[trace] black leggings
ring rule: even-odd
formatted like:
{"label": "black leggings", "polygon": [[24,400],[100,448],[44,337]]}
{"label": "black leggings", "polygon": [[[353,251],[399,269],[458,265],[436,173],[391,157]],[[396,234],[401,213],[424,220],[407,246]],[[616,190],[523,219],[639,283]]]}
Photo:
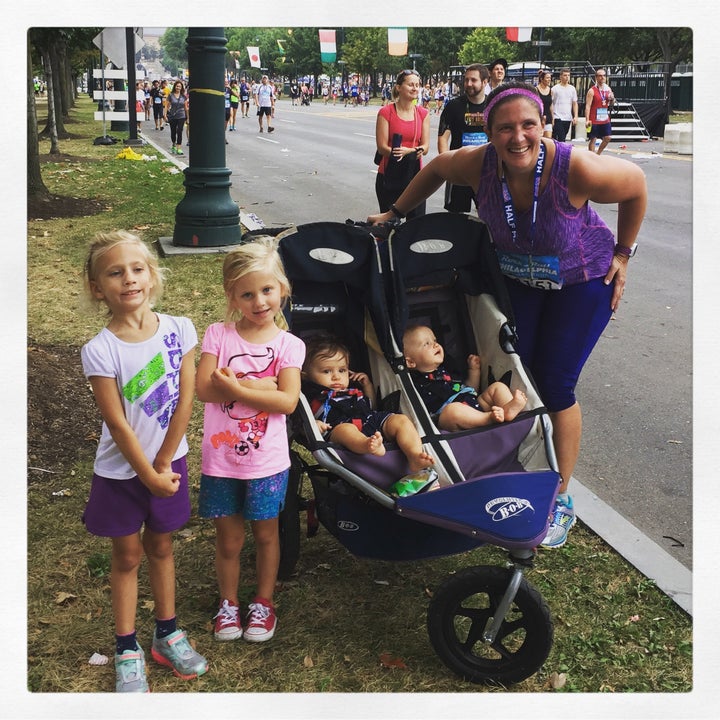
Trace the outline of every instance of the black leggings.
{"label": "black leggings", "polygon": [[182,145],[182,139],[183,129],[185,122],[186,118],[181,118],[179,119],[170,119],[169,122],[171,138],[171,142],[175,145]]}
{"label": "black leggings", "polygon": [[[378,201],[379,207],[381,213],[389,211],[390,207],[398,198],[402,193],[402,191],[389,192],[384,186],[384,178],[383,174],[378,172],[376,176],[375,190]],[[426,201],[422,201],[417,207],[407,214],[408,219],[425,215],[426,211]]]}

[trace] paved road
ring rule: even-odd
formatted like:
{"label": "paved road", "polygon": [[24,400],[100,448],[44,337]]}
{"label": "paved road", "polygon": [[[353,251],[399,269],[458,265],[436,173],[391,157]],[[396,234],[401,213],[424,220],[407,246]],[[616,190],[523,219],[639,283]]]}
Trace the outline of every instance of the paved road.
{"label": "paved road", "polygon": [[[692,568],[692,341],[691,317],[692,199],[691,191],[692,157],[662,154],[663,141],[631,144],[626,150],[613,142],[608,152],[620,154],[641,166],[647,175],[650,199],[647,215],[639,238],[640,250],[632,261],[624,302],[589,360],[577,389],[584,412],[584,433],[580,460],[575,474],[584,486],[686,567]],[[362,220],[375,210],[374,126],[377,107],[351,108],[314,103],[309,107],[292,107],[289,101],[280,101],[273,134],[258,133],[257,118],[238,119],[236,132],[228,132],[227,165],[233,172],[231,194],[245,213],[255,213],[268,228],[321,220]],[[609,205],[597,208],[611,227],[615,227],[617,210]],[[428,212],[442,210],[441,190],[428,200]],[[431,137],[436,138],[438,115],[431,114]],[[149,131],[152,140],[157,141],[160,133]]]}

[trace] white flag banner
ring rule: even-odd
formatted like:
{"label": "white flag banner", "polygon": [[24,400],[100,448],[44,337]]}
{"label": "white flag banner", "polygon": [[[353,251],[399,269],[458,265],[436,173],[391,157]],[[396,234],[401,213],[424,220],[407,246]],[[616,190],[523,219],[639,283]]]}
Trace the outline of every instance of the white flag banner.
{"label": "white flag banner", "polygon": [[392,56],[402,56],[407,55],[408,49],[408,33],[407,28],[401,28],[393,27],[388,29],[388,54]]}
{"label": "white flag banner", "polygon": [[508,41],[515,42],[527,42],[531,41],[532,27],[506,27],[506,37]]}
{"label": "white flag banner", "polygon": [[248,46],[247,49],[251,67],[260,68],[261,66],[259,52],[259,47],[252,47]]}

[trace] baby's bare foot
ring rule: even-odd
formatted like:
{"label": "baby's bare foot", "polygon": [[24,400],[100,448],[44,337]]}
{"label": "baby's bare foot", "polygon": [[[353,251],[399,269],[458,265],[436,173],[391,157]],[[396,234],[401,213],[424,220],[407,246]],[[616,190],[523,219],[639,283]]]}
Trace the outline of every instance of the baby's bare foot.
{"label": "baby's bare foot", "polygon": [[377,456],[384,456],[386,452],[386,449],[384,445],[383,438],[380,432],[376,432],[367,439],[367,452]]}
{"label": "baby's bare foot", "polygon": [[489,414],[494,421],[498,423],[502,423],[505,419],[505,412],[503,408],[498,406],[492,406],[491,411],[490,409]]}
{"label": "baby's bare foot", "polygon": [[412,472],[416,472],[434,465],[434,461],[433,456],[422,450],[415,455],[407,457],[409,466]]}
{"label": "baby's bare foot", "polygon": [[513,399],[504,406],[505,421],[510,421],[514,419],[525,406],[527,402],[527,397],[525,393],[519,389],[517,389],[514,394]]}

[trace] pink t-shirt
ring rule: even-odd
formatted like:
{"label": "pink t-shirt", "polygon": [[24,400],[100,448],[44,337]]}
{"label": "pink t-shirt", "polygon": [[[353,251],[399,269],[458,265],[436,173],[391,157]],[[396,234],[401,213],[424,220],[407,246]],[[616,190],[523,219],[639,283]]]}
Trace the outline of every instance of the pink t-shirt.
{"label": "pink t-shirt", "polygon": [[[282,471],[289,467],[289,447],[285,414],[272,414],[235,403],[205,403],[202,449],[202,472],[208,476],[250,479],[266,477]],[[202,353],[214,354],[218,359],[218,367],[230,367],[239,378],[260,378],[277,375],[285,368],[301,368],[305,355],[305,344],[298,338],[282,330],[269,342],[260,346],[247,342],[238,333],[234,325],[220,322],[212,325],[207,329],[201,347]]]}
{"label": "pink t-shirt", "polygon": [[[403,120],[397,115],[395,104],[391,103],[380,108],[378,114],[384,117],[388,122],[388,142],[391,146],[393,134],[398,133],[402,135],[402,141],[401,145],[405,147],[415,147],[420,144],[422,137],[422,128],[424,120],[429,111],[422,106],[415,106],[414,117],[412,120]],[[384,155],[378,168],[378,172],[383,175],[389,158]],[[422,167],[422,156],[420,159],[420,167]]]}

